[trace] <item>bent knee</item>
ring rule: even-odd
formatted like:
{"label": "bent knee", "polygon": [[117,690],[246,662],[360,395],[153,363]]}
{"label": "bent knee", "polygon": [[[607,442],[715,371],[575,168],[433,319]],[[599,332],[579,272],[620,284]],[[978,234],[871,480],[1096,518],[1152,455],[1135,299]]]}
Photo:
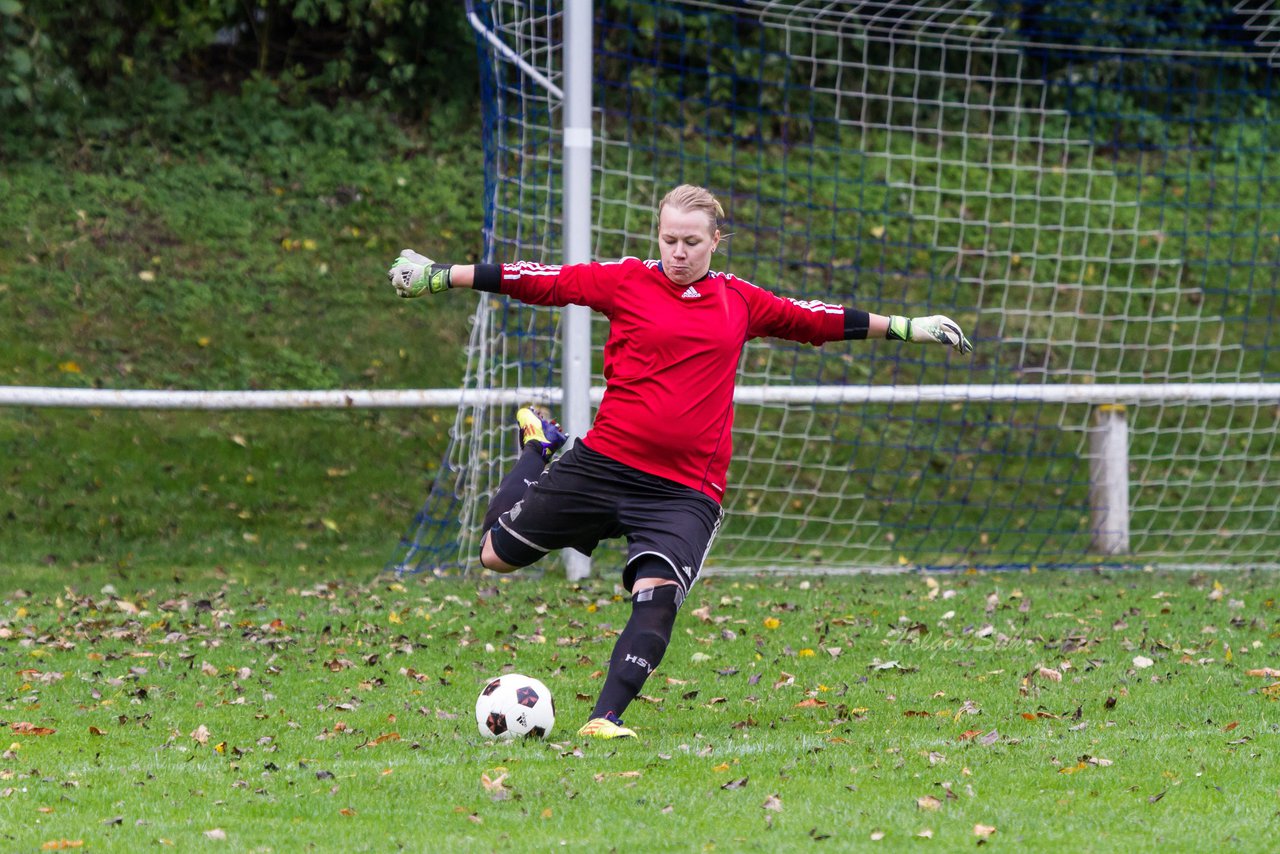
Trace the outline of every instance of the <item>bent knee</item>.
{"label": "bent knee", "polygon": [[511,573],[522,567],[508,563],[498,556],[492,545],[492,538],[490,533],[486,533],[481,543],[480,562],[484,568],[501,573]]}

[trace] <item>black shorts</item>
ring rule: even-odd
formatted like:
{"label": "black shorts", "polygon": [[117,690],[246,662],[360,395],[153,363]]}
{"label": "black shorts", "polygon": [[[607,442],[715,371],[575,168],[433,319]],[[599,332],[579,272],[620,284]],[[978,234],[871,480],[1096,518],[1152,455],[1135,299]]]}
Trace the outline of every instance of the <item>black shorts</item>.
{"label": "black shorts", "polygon": [[551,551],[571,547],[589,555],[601,540],[625,536],[628,544],[627,566],[622,581],[629,592],[636,580],[637,560],[651,554],[662,561],[643,561],[643,576],[670,579],[680,587],[683,598],[695,581],[721,523],[722,509],[716,501],[696,490],[670,480],[639,471],[590,449],[580,439],[528,488],[519,502],[499,517],[490,534],[490,542],[498,557],[512,566],[528,566]]}

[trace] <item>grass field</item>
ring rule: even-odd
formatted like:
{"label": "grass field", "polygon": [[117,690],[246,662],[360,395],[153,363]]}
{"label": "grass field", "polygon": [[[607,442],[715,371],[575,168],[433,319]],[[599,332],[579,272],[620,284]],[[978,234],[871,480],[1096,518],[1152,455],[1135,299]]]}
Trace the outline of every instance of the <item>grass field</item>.
{"label": "grass field", "polygon": [[[10,564],[0,571],[0,747],[0,847],[16,852],[79,846],[96,851],[176,850],[736,850],[969,849],[979,844],[1014,850],[1272,850],[1280,808],[1280,769],[1274,761],[1280,646],[1273,578],[1269,574],[1049,573],[822,577],[712,576],[701,581],[683,608],[668,655],[626,717],[642,736],[633,743],[586,742],[573,734],[588,712],[629,607],[610,577],[575,586],[558,576],[372,579],[362,570],[142,571],[87,567],[70,576],[57,569]],[[484,678],[512,669],[544,679],[556,694],[559,720],[548,742],[491,743],[478,735],[471,710]]]}

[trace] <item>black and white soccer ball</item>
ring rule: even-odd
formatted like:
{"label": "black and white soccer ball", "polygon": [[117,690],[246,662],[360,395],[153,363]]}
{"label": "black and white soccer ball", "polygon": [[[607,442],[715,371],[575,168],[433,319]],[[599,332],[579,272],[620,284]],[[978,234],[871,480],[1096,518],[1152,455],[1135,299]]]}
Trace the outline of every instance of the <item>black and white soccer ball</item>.
{"label": "black and white soccer ball", "polygon": [[511,673],[488,680],[479,694],[476,704],[476,719],[480,734],[486,738],[513,739],[524,736],[545,738],[550,734],[555,720],[554,704],[550,690],[541,681],[524,675]]}

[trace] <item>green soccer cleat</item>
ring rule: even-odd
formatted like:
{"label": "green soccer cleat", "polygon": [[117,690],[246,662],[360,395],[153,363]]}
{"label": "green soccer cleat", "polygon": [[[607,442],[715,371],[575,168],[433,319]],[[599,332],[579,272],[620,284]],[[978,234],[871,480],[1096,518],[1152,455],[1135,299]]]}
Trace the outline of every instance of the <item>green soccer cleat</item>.
{"label": "green soccer cleat", "polygon": [[600,739],[631,738],[638,738],[635,731],[622,725],[622,721],[612,713],[607,713],[605,717],[594,718],[590,720],[578,731],[578,735]]}
{"label": "green soccer cleat", "polygon": [[516,414],[516,419],[519,429],[519,445],[522,451],[531,442],[536,442],[540,446],[544,460],[548,459],[567,442],[568,437],[559,424],[535,407],[521,407]]}

